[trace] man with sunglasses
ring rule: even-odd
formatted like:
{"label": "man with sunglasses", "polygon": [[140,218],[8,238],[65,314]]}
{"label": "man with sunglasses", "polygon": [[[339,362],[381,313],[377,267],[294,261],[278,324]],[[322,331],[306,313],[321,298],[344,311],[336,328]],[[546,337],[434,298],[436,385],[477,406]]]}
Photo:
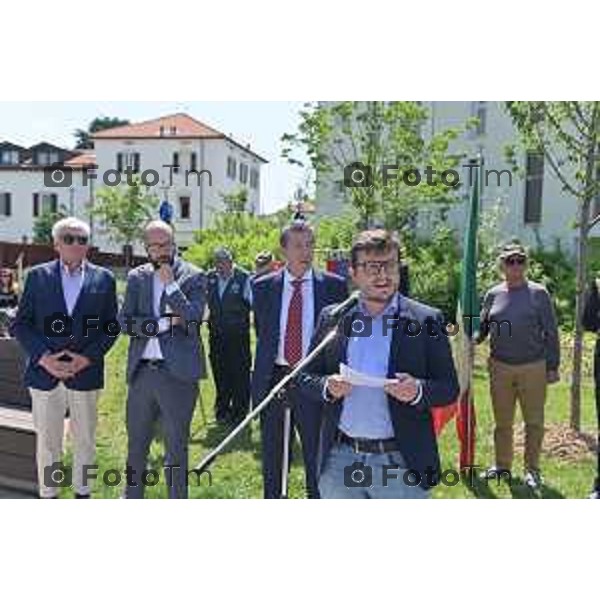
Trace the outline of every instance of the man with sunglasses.
{"label": "man with sunglasses", "polygon": [[199,392],[199,380],[206,377],[205,356],[199,333],[206,303],[206,277],[204,272],[177,256],[172,227],[163,221],[157,220],[147,224],[144,236],[149,262],[131,270],[128,276],[125,298],[119,316],[122,329],[130,337],[127,372],[128,391],[126,415],[128,438],[127,481],[125,497],[131,499],[144,497],[146,460],[159,417],[166,445],[165,460],[165,480],[170,498],[188,498],[188,445],[191,421]]}
{"label": "man with sunglasses", "polygon": [[86,260],[89,244],[89,226],[73,216],[58,221],[53,227],[52,236],[59,259],[36,266],[30,270],[11,331],[25,350],[27,359],[24,381],[31,394],[33,419],[37,437],[37,458],[39,493],[41,498],[57,498],[58,489],[63,485],[60,463],[62,453],[64,417],[68,408],[70,416],[70,431],[73,441],[73,484],[76,498],[90,498],[90,488],[86,475],[86,465],[94,465],[98,395],[104,384],[104,357],[118,336],[115,280],[111,272]]}
{"label": "man with sunglasses", "polygon": [[480,343],[490,335],[490,390],[495,422],[494,440],[495,452],[495,464],[482,475],[486,480],[505,476],[510,483],[513,455],[513,426],[516,403],[518,399],[525,424],[525,484],[533,490],[538,490],[543,482],[539,464],[544,432],[544,413],[547,385],[559,381],[560,348],[557,322],[551,298],[544,286],[526,279],[528,256],[525,248],[519,243],[510,243],[503,247],[499,257],[499,262],[504,281],[490,289],[485,295],[481,315],[480,330],[475,340]]}
{"label": "man with sunglasses", "polygon": [[[442,314],[437,310],[399,294],[399,241],[394,233],[377,229],[360,232],[354,241],[351,252],[350,276],[360,293],[357,309],[340,319],[335,317],[336,306],[324,308],[310,346],[315,347],[337,324],[337,334],[321,354],[309,365],[300,379],[301,385],[318,392],[309,396],[317,399],[323,408],[319,454],[319,489],[322,498],[351,499],[424,498],[440,478],[440,463],[430,407],[451,404],[457,396],[459,388],[447,336],[442,331]],[[371,378],[350,379],[341,369],[342,364]]]}

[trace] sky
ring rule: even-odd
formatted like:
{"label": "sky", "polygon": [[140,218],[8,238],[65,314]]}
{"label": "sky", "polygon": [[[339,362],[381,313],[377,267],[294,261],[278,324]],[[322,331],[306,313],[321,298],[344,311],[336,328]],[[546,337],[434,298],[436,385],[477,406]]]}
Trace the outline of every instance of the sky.
{"label": "sky", "polygon": [[244,144],[250,143],[253,150],[270,162],[262,167],[261,198],[264,211],[271,212],[286,205],[299,185],[305,186],[306,173],[303,169],[288,164],[281,156],[281,135],[296,132],[303,102],[248,102],[219,102],[141,101],[131,102],[113,101],[59,102],[41,101],[37,102],[0,102],[0,141],[9,141],[26,147],[44,141],[72,149],[76,143],[73,133],[76,129],[85,129],[94,118],[100,116],[119,117],[133,122],[151,119],[178,112],[184,112]]}

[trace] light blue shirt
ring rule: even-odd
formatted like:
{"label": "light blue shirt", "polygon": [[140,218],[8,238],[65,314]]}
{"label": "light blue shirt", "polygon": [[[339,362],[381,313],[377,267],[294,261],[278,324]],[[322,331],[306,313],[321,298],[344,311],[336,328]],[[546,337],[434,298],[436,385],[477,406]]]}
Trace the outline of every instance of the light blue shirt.
{"label": "light blue shirt", "polygon": [[71,317],[81,291],[83,284],[85,272],[85,262],[82,262],[75,270],[70,271],[61,259],[60,264],[61,279],[64,299],[68,315]]}
{"label": "light blue shirt", "polygon": [[[388,398],[384,389],[362,386],[353,386],[349,395],[344,399],[339,428],[347,435],[354,438],[377,439],[387,439],[396,437],[390,415]],[[366,374],[377,377],[387,377],[392,336],[389,319],[387,326],[384,330],[384,316],[398,315],[399,297],[396,293],[380,316],[372,317],[372,335],[368,337],[350,337],[348,342],[347,361],[349,367]],[[358,311],[366,316],[370,315],[362,302],[358,306]],[[419,381],[419,390],[413,404],[420,401],[422,394],[422,388]]]}

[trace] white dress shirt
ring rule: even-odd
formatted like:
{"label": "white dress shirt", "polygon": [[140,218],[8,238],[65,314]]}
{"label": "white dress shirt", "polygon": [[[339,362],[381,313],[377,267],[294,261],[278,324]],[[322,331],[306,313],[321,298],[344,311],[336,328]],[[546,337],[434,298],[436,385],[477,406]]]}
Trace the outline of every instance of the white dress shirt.
{"label": "white dress shirt", "polygon": [[[170,330],[170,319],[166,317],[160,318],[160,304],[163,291],[170,295],[178,286],[174,281],[165,287],[156,270],[153,275],[153,311],[158,323],[158,334]],[[164,359],[160,345],[160,342],[157,335],[149,338],[143,353],[142,358],[152,360],[160,360]]]}
{"label": "white dress shirt", "polygon": [[[301,287],[302,293],[302,356],[305,357],[307,353],[313,333],[315,312],[314,301],[314,290],[313,271],[311,267],[301,278],[304,282]],[[279,365],[286,365],[288,364],[285,358],[285,339],[289,307],[294,289],[292,283],[296,278],[285,268],[283,272],[283,289],[281,303],[279,343],[277,356],[275,362]]]}
{"label": "white dress shirt", "polygon": [[72,316],[73,311],[82,290],[85,273],[85,260],[75,270],[70,271],[65,263],[60,260],[61,284],[62,282],[63,295],[68,315]]}

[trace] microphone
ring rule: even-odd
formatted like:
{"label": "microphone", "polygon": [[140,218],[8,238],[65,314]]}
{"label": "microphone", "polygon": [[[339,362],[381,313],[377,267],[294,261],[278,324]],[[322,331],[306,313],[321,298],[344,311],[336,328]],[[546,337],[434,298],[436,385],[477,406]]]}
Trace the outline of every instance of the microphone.
{"label": "microphone", "polygon": [[348,312],[355,307],[358,302],[360,298],[360,292],[356,290],[343,302],[334,308],[328,315],[332,318],[338,318],[342,316]]}

